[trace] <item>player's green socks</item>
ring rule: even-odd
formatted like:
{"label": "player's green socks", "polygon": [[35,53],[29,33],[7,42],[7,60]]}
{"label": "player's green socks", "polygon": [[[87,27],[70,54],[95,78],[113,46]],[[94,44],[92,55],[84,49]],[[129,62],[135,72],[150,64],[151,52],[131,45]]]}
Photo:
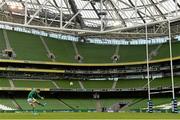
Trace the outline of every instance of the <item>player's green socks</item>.
{"label": "player's green socks", "polygon": [[35,113],[35,108],[33,106],[33,113]]}

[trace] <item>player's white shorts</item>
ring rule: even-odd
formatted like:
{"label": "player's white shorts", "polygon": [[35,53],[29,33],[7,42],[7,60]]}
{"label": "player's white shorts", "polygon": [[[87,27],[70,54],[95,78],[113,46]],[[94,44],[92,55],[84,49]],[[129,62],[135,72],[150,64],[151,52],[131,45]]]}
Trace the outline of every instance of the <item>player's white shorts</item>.
{"label": "player's white shorts", "polygon": [[36,100],[31,98],[28,98],[27,101],[29,104],[33,104]]}

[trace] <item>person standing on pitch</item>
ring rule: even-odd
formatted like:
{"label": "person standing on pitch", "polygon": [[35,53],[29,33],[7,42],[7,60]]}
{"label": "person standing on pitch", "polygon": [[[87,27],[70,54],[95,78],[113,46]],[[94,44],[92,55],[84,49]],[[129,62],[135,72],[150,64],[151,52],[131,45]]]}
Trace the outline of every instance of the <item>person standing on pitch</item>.
{"label": "person standing on pitch", "polygon": [[39,105],[44,107],[46,104],[46,103],[43,104],[41,103],[37,100],[35,100],[39,98],[40,99],[44,99],[44,97],[42,97],[39,95],[40,91],[40,89],[32,89],[32,91],[28,94],[28,98],[27,101],[29,104],[33,109],[33,114],[35,111],[36,104],[37,105]]}

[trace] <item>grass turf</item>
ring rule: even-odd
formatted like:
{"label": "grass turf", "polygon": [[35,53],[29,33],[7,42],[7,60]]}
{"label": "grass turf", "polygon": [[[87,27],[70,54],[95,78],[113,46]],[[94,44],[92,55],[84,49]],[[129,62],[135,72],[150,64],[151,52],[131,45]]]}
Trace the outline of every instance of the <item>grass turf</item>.
{"label": "grass turf", "polygon": [[158,119],[178,119],[180,118],[180,114],[168,113],[64,113],[60,112],[62,113],[41,113],[38,115],[32,115],[32,113],[0,113],[0,119],[29,119],[27,120],[36,119],[67,119],[65,120],[72,119],[84,119],[88,120],[93,119],[109,119],[107,120],[116,119],[153,119],[151,120]]}

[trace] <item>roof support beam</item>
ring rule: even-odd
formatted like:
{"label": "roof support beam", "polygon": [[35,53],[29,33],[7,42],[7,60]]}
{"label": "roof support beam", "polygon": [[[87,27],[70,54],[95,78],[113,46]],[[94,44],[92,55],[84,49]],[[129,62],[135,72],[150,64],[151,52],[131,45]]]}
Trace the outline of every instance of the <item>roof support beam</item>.
{"label": "roof support beam", "polygon": [[36,0],[38,4],[40,4],[39,0]]}
{"label": "roof support beam", "polygon": [[27,22],[27,20],[30,15],[28,12],[27,4],[28,4],[27,0],[23,2],[24,1],[20,0],[21,3],[24,9],[25,14],[24,17],[24,24],[28,23]]}
{"label": "roof support beam", "polygon": [[[59,7],[56,1],[57,0],[53,0],[53,4],[50,0],[50,4],[55,7],[58,12],[63,12],[62,8],[63,7],[62,5],[63,1],[62,3],[63,0],[60,0],[60,4],[61,4],[59,9]],[[55,5],[53,5],[54,2]],[[61,14],[65,15],[63,13]]]}
{"label": "roof support beam", "polygon": [[180,4],[176,1],[178,0],[173,0],[176,5],[177,3],[177,5],[180,9]]}
{"label": "roof support beam", "polygon": [[[63,15],[64,17],[63,8],[63,0],[60,0],[60,10],[58,5],[56,1],[57,0],[53,0],[53,1],[55,5],[54,5],[51,3],[57,10],[60,14],[59,16],[58,13],[54,19],[56,19],[56,17],[60,16],[60,28],[62,28],[63,22]],[[48,25],[50,26],[53,22],[53,21]]]}
{"label": "roof support beam", "polygon": [[[144,24],[140,24],[142,25],[137,25],[129,27],[119,28],[112,29],[110,30],[103,31],[103,33],[107,33],[120,31],[133,29],[139,27],[143,27],[146,25]],[[171,22],[175,22],[180,20],[180,16],[178,16],[173,18],[167,19],[165,19],[161,20],[148,23],[145,23],[149,26],[153,26],[152,25],[158,24],[169,21]]]}
{"label": "roof support beam", "polygon": [[156,9],[163,19],[167,19],[166,18],[162,12],[157,6],[154,2],[153,0],[149,0],[154,7]]}
{"label": "roof support beam", "polygon": [[[107,3],[106,5],[103,1],[103,3],[104,7],[108,10],[107,11],[111,17],[112,18],[110,19],[115,21],[115,19],[111,13],[108,9]],[[107,18],[104,20],[109,20]]]}
{"label": "roof support beam", "polygon": [[1,8],[7,3],[5,1],[0,4],[0,8]]}
{"label": "roof support beam", "polygon": [[[86,6],[87,8],[87,6],[92,0],[88,1],[83,7],[83,8],[76,12],[74,15],[63,27],[64,29],[75,17],[76,19],[76,15],[77,17]],[[71,1],[73,0],[68,0]],[[72,7],[72,6],[71,5],[71,7]]]}
{"label": "roof support beam", "polygon": [[[75,16],[72,20],[75,18],[76,18],[77,22],[80,24],[81,28],[84,28],[85,26],[85,24],[82,17],[80,16],[82,16],[78,10],[78,8],[74,0],[68,0],[69,3],[71,7],[71,9],[74,15]],[[89,2],[88,1],[88,3],[89,3]],[[77,15],[77,13],[78,13],[78,14]]]}
{"label": "roof support beam", "polygon": [[69,0],[63,0],[66,5],[66,7],[68,10],[69,14],[72,14],[68,1]]}
{"label": "roof support beam", "polygon": [[60,28],[62,28],[63,24],[63,15],[64,17],[63,12],[63,0],[61,0],[60,11]]}
{"label": "roof support beam", "polygon": [[[41,30],[45,30],[55,32],[59,31],[71,33],[72,32],[76,32],[74,33],[79,32],[91,33],[96,34],[103,34],[115,32],[121,33],[119,32],[117,31],[126,31],[130,29],[138,28],[146,26],[144,25],[146,24],[137,25],[129,27],[119,28],[117,28],[109,30],[104,31],[90,30],[80,29],[64,28],[54,27],[50,26],[52,27],[46,26],[30,25],[19,23],[14,23],[10,22],[0,21],[1,24],[10,25],[14,26],[15,27],[19,27],[17,26],[21,27],[34,28]],[[145,23],[149,26],[151,26],[156,24],[160,24],[164,22],[166,22],[169,20],[165,19],[163,20],[158,21],[147,23]],[[180,16],[176,16],[178,17],[170,18],[169,21],[172,22],[176,22],[180,20]]]}
{"label": "roof support beam", "polygon": [[[147,23],[146,22],[143,17],[139,11],[138,9],[137,12],[137,13],[143,22],[143,23]],[[131,0],[128,0],[130,4],[134,7],[135,7],[135,6]]]}
{"label": "roof support beam", "polygon": [[145,16],[150,18],[154,21],[156,21],[156,20],[149,9],[147,7],[144,2],[144,0],[140,0],[146,10],[147,12],[148,10],[148,13],[151,15],[149,16],[148,17],[147,13],[146,14],[141,12],[142,14],[147,15]]}
{"label": "roof support beam", "polygon": [[98,11],[94,5],[96,3],[91,1],[90,3],[92,7],[99,19],[101,19],[101,17],[98,13]]}
{"label": "roof support beam", "polygon": [[180,9],[180,5],[177,0],[173,0],[175,4],[175,9],[176,17],[178,14],[178,6]]}
{"label": "roof support beam", "polygon": [[26,0],[24,5],[24,3],[22,3],[22,1],[20,2],[23,4],[24,8],[25,12],[24,19],[24,24],[27,24],[27,18],[28,14],[27,9],[27,2]]}
{"label": "roof support beam", "polygon": [[42,9],[49,0],[44,0],[43,4],[40,6],[40,7],[34,14],[31,18],[27,23],[27,24],[31,24],[30,23],[34,18],[40,11],[41,9],[42,11]]}
{"label": "roof support beam", "polygon": [[54,3],[57,8],[58,6],[58,5],[56,1],[57,0],[53,0]]}
{"label": "roof support beam", "polygon": [[111,6],[115,11],[116,14],[121,21],[124,26],[127,26],[123,18],[118,11],[114,4],[111,0],[105,0],[110,4],[108,5],[112,5]]}
{"label": "roof support beam", "polygon": [[[153,16],[151,12],[150,13],[149,9],[146,8],[146,9],[149,13],[151,16],[146,15],[146,16],[150,18],[154,21],[156,20]],[[117,0],[127,6],[131,7],[129,8],[133,7],[135,10],[135,6],[134,8],[132,5],[130,5],[124,1],[122,0]],[[138,11],[140,11],[138,12],[144,15],[146,14],[144,12],[137,10]],[[142,3],[145,8],[145,6],[144,1],[143,3]],[[140,1],[142,2],[143,0]]]}

